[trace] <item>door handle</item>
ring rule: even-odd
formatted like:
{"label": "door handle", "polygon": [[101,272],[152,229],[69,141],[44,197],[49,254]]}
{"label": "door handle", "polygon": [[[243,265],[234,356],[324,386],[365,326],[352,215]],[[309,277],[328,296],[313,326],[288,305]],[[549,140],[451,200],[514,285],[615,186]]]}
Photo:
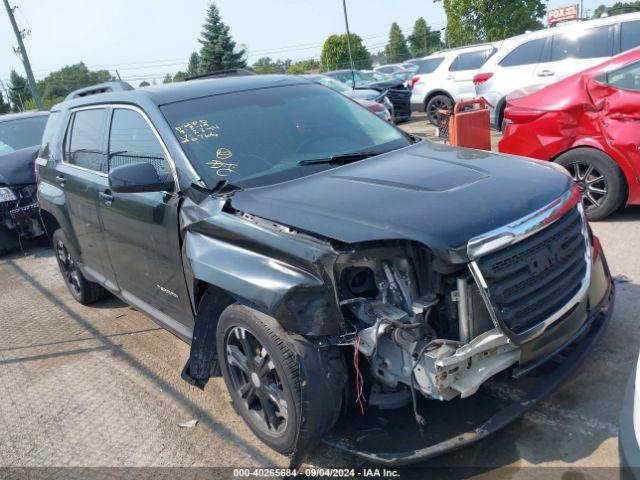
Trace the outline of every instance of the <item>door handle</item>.
{"label": "door handle", "polygon": [[59,175],[55,177],[56,181],[61,185],[59,186],[64,186],[66,182],[66,180],[64,176],[63,175]]}
{"label": "door handle", "polygon": [[103,192],[99,192],[99,197],[103,200],[106,205],[110,205],[114,200],[113,196],[109,190],[107,190]]}
{"label": "door handle", "polygon": [[537,72],[537,76],[542,77],[547,77],[555,75],[555,72],[550,70],[543,70],[538,73]]}

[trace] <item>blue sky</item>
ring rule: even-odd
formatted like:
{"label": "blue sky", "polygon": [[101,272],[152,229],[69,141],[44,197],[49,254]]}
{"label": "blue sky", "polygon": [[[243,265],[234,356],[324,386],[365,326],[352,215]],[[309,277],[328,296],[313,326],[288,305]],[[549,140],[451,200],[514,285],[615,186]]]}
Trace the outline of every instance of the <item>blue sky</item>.
{"label": "blue sky", "polygon": [[[83,61],[91,68],[118,69],[122,77],[137,82],[145,78],[161,79],[164,74],[184,68],[190,52],[200,48],[197,42],[209,0],[111,0],[107,2],[91,0],[10,0],[11,5],[17,5],[16,19],[20,27],[32,31],[25,41],[36,78],[41,78],[51,71],[66,65]],[[216,0],[223,18],[237,43],[247,47],[250,63],[261,57],[300,59],[319,56],[324,39],[330,34],[344,32],[341,0]],[[416,18],[422,15],[433,28],[443,28],[446,22],[442,4],[427,0],[347,0],[351,30],[363,37],[366,46],[373,52],[383,49],[391,22],[396,21],[408,35]],[[6,81],[12,68],[23,74],[22,64],[11,49],[16,43],[8,18],[0,2],[0,79]],[[601,3],[614,4],[613,0],[584,0],[585,9],[593,9]],[[548,7],[564,6],[574,2],[570,0],[549,0]]]}

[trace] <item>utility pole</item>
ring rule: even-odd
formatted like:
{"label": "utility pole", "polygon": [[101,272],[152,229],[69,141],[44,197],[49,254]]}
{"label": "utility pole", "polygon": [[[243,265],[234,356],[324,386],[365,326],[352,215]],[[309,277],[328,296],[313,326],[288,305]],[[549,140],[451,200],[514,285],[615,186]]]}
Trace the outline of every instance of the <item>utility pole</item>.
{"label": "utility pole", "polygon": [[354,66],[351,47],[350,39],[350,35],[348,22],[348,18],[346,6],[346,0],[342,0],[346,28],[348,49],[350,63],[352,79],[352,87],[354,90],[356,85],[355,81],[355,77]]}
{"label": "utility pole", "polygon": [[3,0],[18,43],[18,51],[22,60],[27,78],[27,79],[31,93],[38,109],[42,111],[43,107],[42,102],[35,81],[24,43],[23,42],[23,32],[18,29],[13,13],[14,8],[10,7],[8,0]]}

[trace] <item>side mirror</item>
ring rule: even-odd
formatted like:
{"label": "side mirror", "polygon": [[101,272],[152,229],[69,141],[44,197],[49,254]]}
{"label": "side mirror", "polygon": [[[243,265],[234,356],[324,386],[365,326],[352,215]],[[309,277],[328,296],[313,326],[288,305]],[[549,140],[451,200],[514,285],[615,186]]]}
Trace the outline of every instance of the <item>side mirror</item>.
{"label": "side mirror", "polygon": [[139,162],[115,167],[110,170],[108,177],[110,189],[114,192],[129,193],[172,191],[175,185],[172,177],[163,178],[159,175],[154,166],[149,163]]}

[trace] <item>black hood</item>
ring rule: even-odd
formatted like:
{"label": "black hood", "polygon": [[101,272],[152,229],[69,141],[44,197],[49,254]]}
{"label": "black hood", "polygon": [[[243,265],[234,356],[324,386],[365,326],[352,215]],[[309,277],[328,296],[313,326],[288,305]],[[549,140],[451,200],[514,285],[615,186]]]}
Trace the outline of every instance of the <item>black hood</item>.
{"label": "black hood", "polygon": [[38,154],[39,146],[34,146],[14,151],[0,156],[0,185],[4,184],[9,185],[23,185],[36,183],[34,168],[34,164]]}
{"label": "black hood", "polygon": [[231,202],[234,208],[298,229],[348,243],[377,240],[406,239],[422,243],[440,255],[449,255],[453,250],[466,244],[469,239],[509,223],[545,206],[559,197],[571,187],[572,178],[558,172],[547,163],[472,149],[457,148],[426,141],[364,160],[279,184],[236,192]]}

